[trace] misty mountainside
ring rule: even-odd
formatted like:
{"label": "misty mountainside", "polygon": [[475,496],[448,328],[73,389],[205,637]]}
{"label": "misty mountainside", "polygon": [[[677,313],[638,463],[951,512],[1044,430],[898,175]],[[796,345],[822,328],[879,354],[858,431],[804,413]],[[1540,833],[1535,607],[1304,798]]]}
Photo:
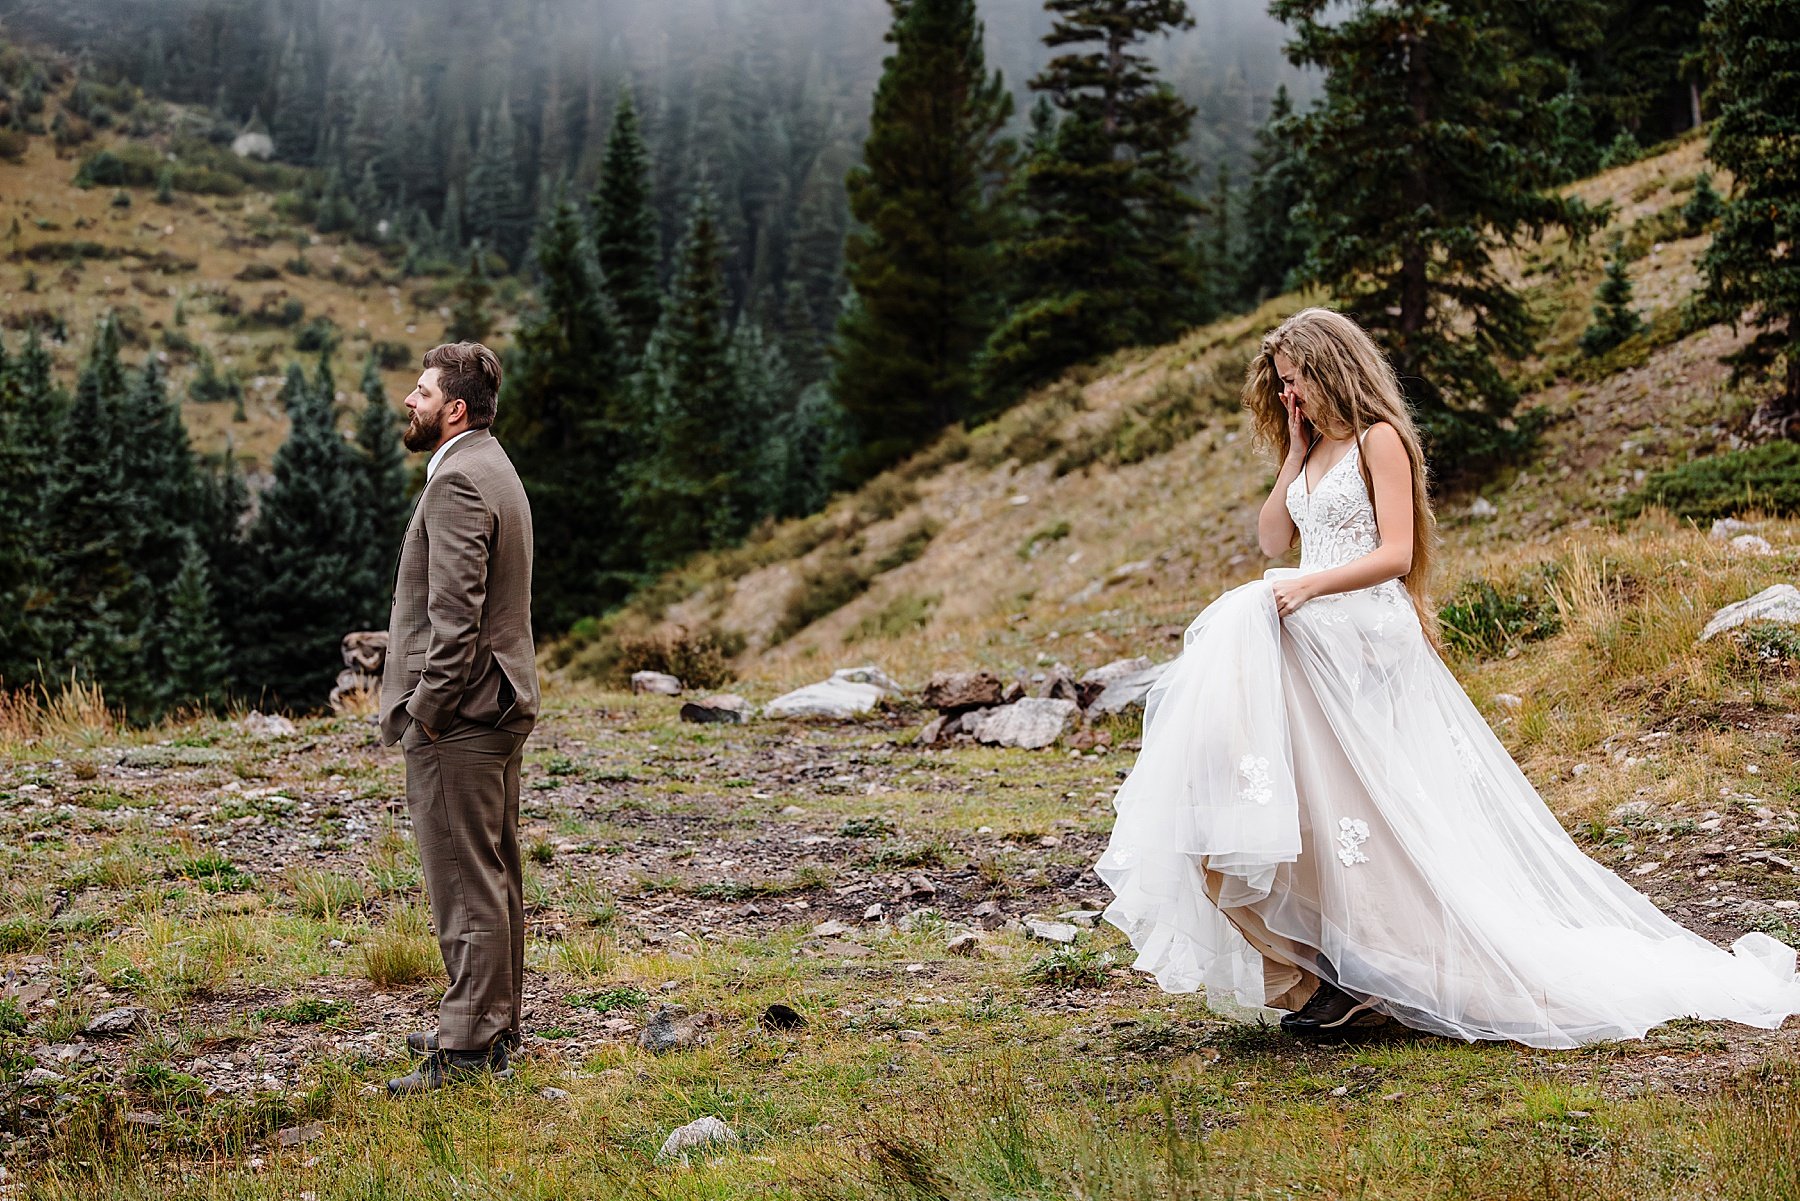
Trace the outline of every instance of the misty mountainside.
{"label": "misty mountainside", "polygon": [[[1005,674],[1058,660],[1082,669],[1127,656],[1172,657],[1186,622],[1221,590],[1256,577],[1270,564],[1257,549],[1254,520],[1274,476],[1268,453],[1255,450],[1239,399],[1246,363],[1263,333],[1319,295],[1288,293],[1251,312],[1197,329],[1169,346],[1124,351],[1073,371],[997,420],[969,431],[957,426],[928,448],[812,517],[764,528],[743,547],[697,558],[606,620],[585,623],[550,650],[550,661],[576,674],[610,679],[697,647],[739,651],[732,669],[759,689],[796,685],[848,664],[874,661],[915,685],[934,671],[985,668]],[[1570,539],[1599,538],[1625,515],[1665,502],[1674,512],[1621,539],[1626,544],[1739,510],[1707,507],[1667,476],[1712,453],[1745,453],[1744,426],[1765,386],[1732,384],[1720,359],[1749,340],[1726,324],[1684,323],[1709,235],[1685,229],[1680,216],[1707,164],[1702,140],[1691,137],[1660,154],[1571,186],[1570,195],[1613,206],[1608,231],[1578,244],[1559,234],[1521,246],[1503,266],[1547,323],[1538,354],[1513,368],[1521,383],[1520,421],[1540,431],[1532,453],[1473,488],[1439,498],[1444,553],[1433,590],[1452,622],[1505,621],[1508,632],[1474,631],[1475,642],[1505,650],[1527,619],[1467,607],[1470,596],[1530,594],[1526,608],[1549,609],[1542,573],[1572,554]],[[1615,232],[1624,240],[1641,331],[1599,359],[1580,351]],[[1753,513],[1760,503],[1739,487],[1738,508]]]}

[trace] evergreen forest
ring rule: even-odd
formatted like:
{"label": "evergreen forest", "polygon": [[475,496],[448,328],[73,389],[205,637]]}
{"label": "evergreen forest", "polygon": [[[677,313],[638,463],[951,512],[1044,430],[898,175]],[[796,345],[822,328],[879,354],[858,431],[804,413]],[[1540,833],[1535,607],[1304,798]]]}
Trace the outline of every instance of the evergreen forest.
{"label": "evergreen forest", "polygon": [[[56,6],[0,2],[5,134],[65,141],[91,184],[173,187],[168,170],[141,180],[108,139],[138,137],[146,106],[175,103],[208,114],[207,136],[278,168],[286,217],[379,250],[393,278],[440,277],[456,285],[452,334],[495,341],[508,373],[496,428],[534,498],[540,639],[601,616],[695,553],[736,545],[770,520],[807,515],[956,427],[985,423],[1068,370],[1306,287],[1356,315],[1392,355],[1428,436],[1439,486],[1453,488],[1527,452],[1531,435],[1509,367],[1532,352],[1537,318],[1496,263],[1504,249],[1552,228],[1583,238],[1605,215],[1557,189],[1703,124],[1730,182],[1694,220],[1718,228],[1697,323],[1751,319],[1759,332],[1737,367],[1787,372],[1763,425],[1791,432],[1800,395],[1794,271],[1774,261],[1797,237],[1795,94],[1784,56],[1800,52],[1795,6],[1766,0],[1575,0],[1560,5],[1276,0],[1269,5],[1178,0],[608,0],[73,0]],[[81,338],[80,371],[61,379],[37,329],[11,336],[0,362],[0,496],[21,535],[0,556],[0,680],[12,687],[91,681],[138,719],[234,699],[306,710],[324,703],[342,633],[384,625],[395,545],[409,504],[398,407],[372,362],[336,362],[329,343],[289,368],[281,395],[292,433],[254,489],[231,459],[196,456],[156,358],[134,359],[107,321]],[[1601,354],[1633,333],[1628,284],[1618,275],[1597,298],[1591,352]],[[510,280],[523,290],[518,313],[500,314],[493,289]],[[360,404],[337,403],[342,371],[360,372]]]}

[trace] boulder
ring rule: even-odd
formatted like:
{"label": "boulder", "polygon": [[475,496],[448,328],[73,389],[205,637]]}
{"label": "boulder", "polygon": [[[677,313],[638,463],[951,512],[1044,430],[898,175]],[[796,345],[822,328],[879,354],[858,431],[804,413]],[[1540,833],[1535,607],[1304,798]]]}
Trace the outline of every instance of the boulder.
{"label": "boulder", "polygon": [[924,705],[944,713],[952,713],[994,705],[1000,702],[1003,690],[1002,681],[989,671],[972,672],[944,672],[935,674],[925,688],[922,697]]}
{"label": "boulder", "polygon": [[1039,695],[1048,699],[1062,699],[1074,701],[1085,709],[1084,700],[1088,703],[1103,690],[1103,685],[1089,685],[1088,695],[1084,698],[1082,686],[1078,683],[1072,671],[1066,666],[1059,663],[1053,667],[1045,678]]}
{"label": "boulder", "polygon": [[1146,657],[1137,657],[1129,659],[1117,660],[1091,670],[1082,675],[1079,682],[1083,684],[1099,684],[1102,688],[1116,681],[1143,671],[1153,666],[1152,661]]}
{"label": "boulder", "polygon": [[775,699],[765,706],[764,713],[770,717],[828,718],[841,720],[855,717],[873,710],[886,693],[877,685],[834,678],[797,689]]}
{"label": "boulder", "polygon": [[1701,634],[1699,640],[1703,642],[1729,630],[1754,622],[1772,622],[1784,624],[1800,624],[1800,590],[1790,584],[1777,584],[1747,599],[1718,609]]}
{"label": "boulder", "polygon": [[370,709],[379,693],[381,682],[381,674],[371,674],[352,668],[347,668],[340,672],[328,700],[330,708],[337,713]]}
{"label": "boulder", "polygon": [[1116,714],[1144,706],[1151,688],[1169,668],[1170,662],[1145,666],[1135,671],[1119,675],[1105,682],[1104,689],[1089,703],[1088,712],[1092,714]]}
{"label": "boulder", "polygon": [[341,655],[343,664],[347,669],[369,675],[380,676],[383,670],[389,637],[387,631],[361,631],[345,634],[341,642]]}
{"label": "boulder", "polygon": [[1737,536],[1754,532],[1759,526],[1733,518],[1721,518],[1714,521],[1710,529],[1710,538],[1719,541],[1729,541]]}
{"label": "boulder", "polygon": [[1030,749],[1040,749],[1052,745],[1079,722],[1080,710],[1074,701],[1045,698],[1024,698],[1012,704],[985,712],[969,726],[969,732],[979,741],[985,744]]}
{"label": "boulder", "polygon": [[640,671],[632,674],[630,681],[631,691],[635,694],[649,694],[675,696],[680,694],[683,689],[682,683],[677,677],[665,673],[650,671]]}
{"label": "boulder", "polygon": [[680,718],[685,721],[703,724],[741,724],[748,720],[750,705],[743,697],[734,694],[719,694],[685,703],[680,710]]}

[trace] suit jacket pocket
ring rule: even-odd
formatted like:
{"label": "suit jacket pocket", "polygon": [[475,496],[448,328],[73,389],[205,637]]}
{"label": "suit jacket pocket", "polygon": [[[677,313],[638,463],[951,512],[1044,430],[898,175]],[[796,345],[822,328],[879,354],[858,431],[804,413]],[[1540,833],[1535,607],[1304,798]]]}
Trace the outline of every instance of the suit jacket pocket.
{"label": "suit jacket pocket", "polygon": [[428,651],[407,652],[404,659],[404,669],[408,675],[422,674],[426,661]]}

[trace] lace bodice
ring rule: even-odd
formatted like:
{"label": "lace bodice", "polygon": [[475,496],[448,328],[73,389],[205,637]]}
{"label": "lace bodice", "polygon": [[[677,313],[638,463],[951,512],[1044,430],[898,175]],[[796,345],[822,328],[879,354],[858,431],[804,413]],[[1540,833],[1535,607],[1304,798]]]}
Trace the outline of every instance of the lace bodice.
{"label": "lace bodice", "polygon": [[1286,507],[1299,532],[1301,547],[1300,570],[1309,571],[1337,567],[1368,554],[1380,545],[1376,516],[1358,463],[1362,446],[1356,444],[1324,473],[1311,493],[1307,493],[1304,469],[1290,485],[1286,497]]}

